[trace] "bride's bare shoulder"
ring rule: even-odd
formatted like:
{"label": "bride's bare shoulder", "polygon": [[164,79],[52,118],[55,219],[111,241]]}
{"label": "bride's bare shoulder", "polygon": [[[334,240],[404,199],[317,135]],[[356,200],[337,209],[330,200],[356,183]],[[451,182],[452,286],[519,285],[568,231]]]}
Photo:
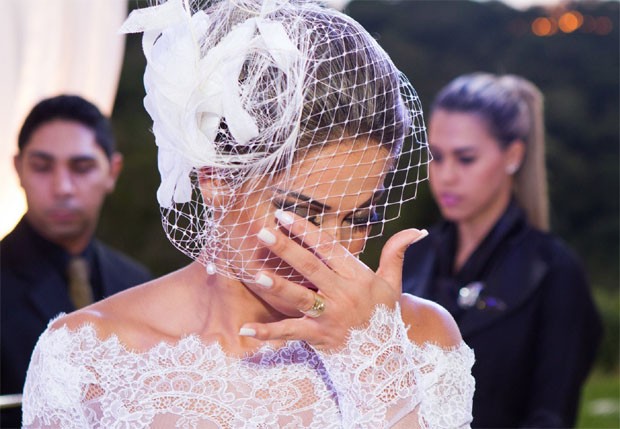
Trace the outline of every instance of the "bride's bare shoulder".
{"label": "bride's bare shoulder", "polygon": [[158,280],[150,282],[125,290],[93,304],[65,315],[55,320],[51,327],[53,329],[57,329],[65,327],[71,331],[77,330],[85,325],[90,325],[94,327],[98,337],[102,338],[106,338],[112,334],[122,334],[134,321],[138,321],[141,317],[141,313],[140,309],[144,300],[149,300],[157,284]]}
{"label": "bride's bare shoulder", "polygon": [[151,342],[157,342],[162,335],[158,331],[161,314],[166,314],[169,304],[175,301],[174,295],[180,290],[171,286],[182,273],[182,270],[120,292],[105,299],[56,319],[51,326],[52,330],[64,327],[73,332],[88,324],[94,328],[98,338],[103,340],[113,335],[117,336],[129,349],[141,349],[149,346]]}
{"label": "bride's bare shoulder", "polygon": [[410,340],[418,344],[433,343],[445,348],[449,348],[457,346],[462,342],[462,338],[458,326],[449,312],[439,305],[431,301],[408,294],[403,294],[400,301],[402,316],[405,324],[410,326],[408,333]]}

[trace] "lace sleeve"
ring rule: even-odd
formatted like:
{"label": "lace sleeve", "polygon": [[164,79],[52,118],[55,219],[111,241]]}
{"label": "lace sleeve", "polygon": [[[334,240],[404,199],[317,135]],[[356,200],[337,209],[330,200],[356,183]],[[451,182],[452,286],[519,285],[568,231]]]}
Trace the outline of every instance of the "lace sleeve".
{"label": "lace sleeve", "polygon": [[396,427],[445,428],[455,428],[468,427],[471,420],[471,412],[473,388],[473,379],[470,374],[473,356],[470,349],[464,344],[453,350],[444,350],[437,346],[426,345],[420,348],[409,341],[406,328],[402,320],[399,305],[393,311],[384,306],[377,307],[367,328],[352,330],[345,348],[337,353],[318,352],[322,359],[337,392],[343,421],[342,428],[392,428]]}
{"label": "lace sleeve", "polygon": [[474,361],[474,353],[464,342],[452,349],[444,349],[435,345],[427,344],[421,348],[416,357],[420,374],[419,379],[419,385],[422,398],[420,405],[420,419],[425,427],[442,429],[469,428],[472,420],[472,404],[475,382],[471,372]]}
{"label": "lace sleeve", "polygon": [[41,335],[33,353],[27,375],[24,390],[23,415],[23,428],[64,428],[74,429],[88,427],[87,421],[82,405],[85,388],[89,383],[96,382],[93,375],[86,367],[73,364],[71,357],[74,352],[69,332],[65,329],[50,330],[49,325],[47,330]]}

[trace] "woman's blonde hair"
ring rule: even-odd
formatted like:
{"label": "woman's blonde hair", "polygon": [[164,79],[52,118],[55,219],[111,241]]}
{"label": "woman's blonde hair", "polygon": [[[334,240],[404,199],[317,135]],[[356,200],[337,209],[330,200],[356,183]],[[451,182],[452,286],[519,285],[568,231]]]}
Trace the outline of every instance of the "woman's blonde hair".
{"label": "woman's blonde hair", "polygon": [[433,103],[431,111],[440,110],[464,112],[476,114],[488,124],[489,130],[504,149],[519,139],[524,142],[526,150],[522,164],[514,176],[514,192],[516,200],[525,211],[530,223],[541,230],[549,230],[549,210],[545,158],[543,96],[539,89],[531,82],[521,77],[513,75],[496,75],[485,73],[473,73],[456,78],[440,91]]}

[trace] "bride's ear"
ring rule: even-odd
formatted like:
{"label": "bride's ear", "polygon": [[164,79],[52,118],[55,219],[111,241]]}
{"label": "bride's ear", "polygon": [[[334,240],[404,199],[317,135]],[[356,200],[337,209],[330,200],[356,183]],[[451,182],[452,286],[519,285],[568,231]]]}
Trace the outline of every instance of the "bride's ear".
{"label": "bride's ear", "polygon": [[214,173],[213,169],[205,167],[200,169],[198,172],[198,179],[204,203],[214,209],[222,208],[229,204],[232,193],[226,181]]}

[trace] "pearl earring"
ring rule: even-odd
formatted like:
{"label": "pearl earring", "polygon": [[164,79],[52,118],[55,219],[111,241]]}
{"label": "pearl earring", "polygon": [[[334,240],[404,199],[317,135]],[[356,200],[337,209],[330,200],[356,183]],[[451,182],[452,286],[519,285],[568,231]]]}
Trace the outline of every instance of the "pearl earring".
{"label": "pearl earring", "polygon": [[514,164],[510,165],[509,164],[506,168],[506,173],[509,175],[513,175],[518,170],[519,166],[520,165]]}
{"label": "pearl earring", "polygon": [[216,272],[216,267],[214,263],[212,262],[208,262],[206,265],[206,271],[208,275],[214,275]]}

